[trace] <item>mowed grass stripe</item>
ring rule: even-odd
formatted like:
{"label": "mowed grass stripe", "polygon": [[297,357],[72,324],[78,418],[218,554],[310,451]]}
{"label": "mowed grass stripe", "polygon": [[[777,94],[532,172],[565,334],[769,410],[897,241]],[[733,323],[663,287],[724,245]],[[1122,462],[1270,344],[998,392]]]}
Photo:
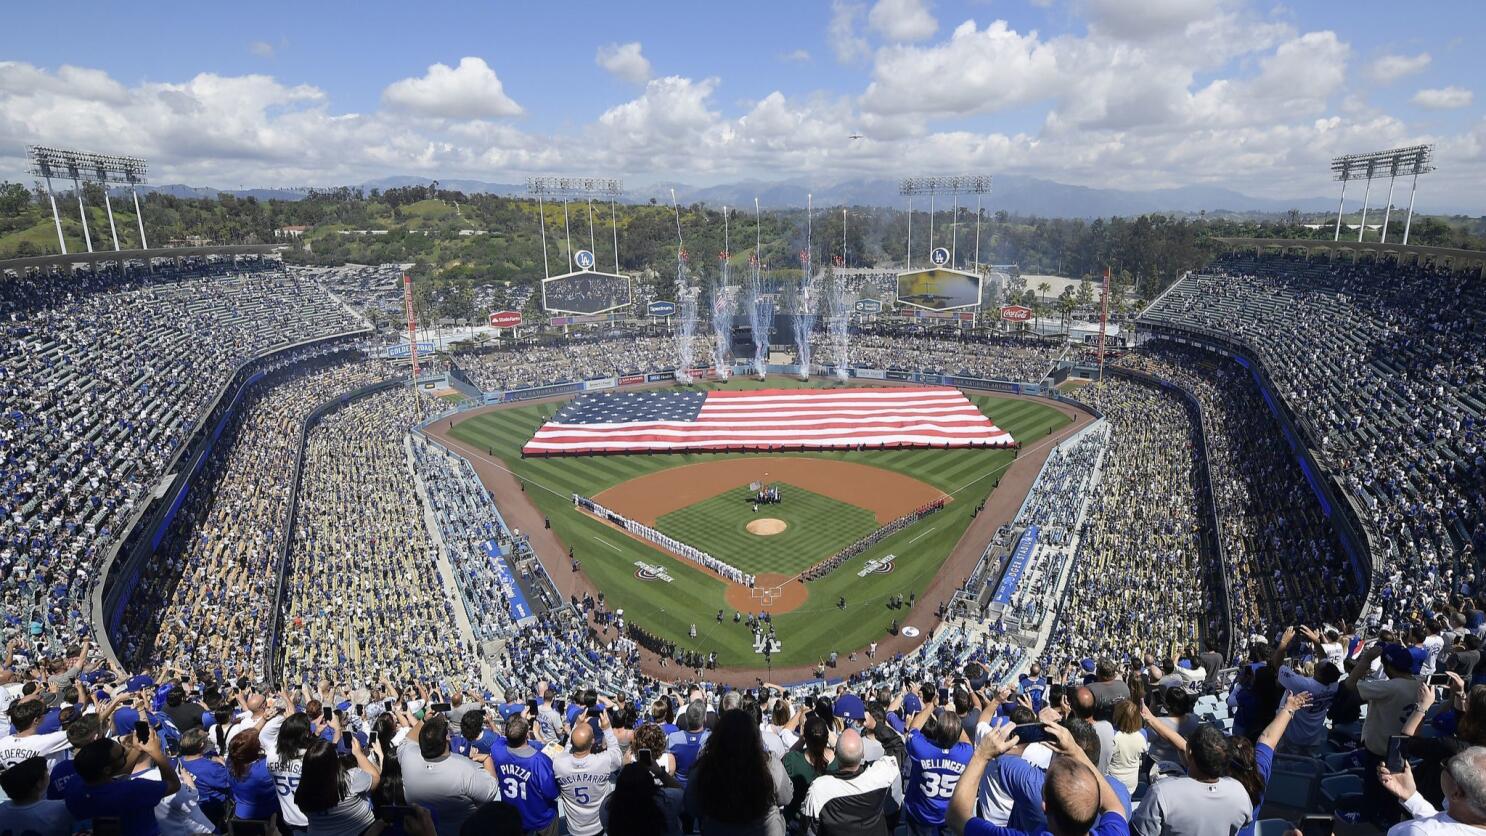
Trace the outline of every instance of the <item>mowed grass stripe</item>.
{"label": "mowed grass stripe", "polygon": [[[655,525],[659,530],[750,573],[771,572],[794,574],[833,554],[876,528],[875,516],[867,510],[786,484],[781,485],[782,503],[761,505],[757,513],[753,512],[746,489],[732,490],[660,517]],[[750,521],[772,517],[784,521],[788,527],[781,533],[769,536],[755,535],[746,529]]]}

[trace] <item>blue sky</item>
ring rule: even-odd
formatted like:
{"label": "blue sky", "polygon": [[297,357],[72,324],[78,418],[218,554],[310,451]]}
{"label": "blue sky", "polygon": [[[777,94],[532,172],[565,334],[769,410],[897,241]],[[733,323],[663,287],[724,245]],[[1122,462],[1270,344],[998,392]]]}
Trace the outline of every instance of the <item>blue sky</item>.
{"label": "blue sky", "polygon": [[1418,18],[1400,18],[1396,2],[1253,4],[1244,0],[833,0],[798,2],[743,3],[275,3],[29,4],[10,10],[0,44],[0,176],[19,177],[24,144],[42,142],[146,155],[163,178],[205,185],[330,184],[401,174],[509,181],[531,173],[615,173],[634,179],[709,182],[746,178],[822,181],[942,170],[1026,173],[1084,185],[1134,188],[1212,183],[1275,196],[1326,194],[1325,161],[1332,154],[1427,141],[1438,144],[1442,175],[1432,191],[1444,205],[1470,209],[1486,178],[1486,133],[1479,82],[1486,69],[1477,47],[1486,35],[1486,16],[1475,2],[1420,4]]}

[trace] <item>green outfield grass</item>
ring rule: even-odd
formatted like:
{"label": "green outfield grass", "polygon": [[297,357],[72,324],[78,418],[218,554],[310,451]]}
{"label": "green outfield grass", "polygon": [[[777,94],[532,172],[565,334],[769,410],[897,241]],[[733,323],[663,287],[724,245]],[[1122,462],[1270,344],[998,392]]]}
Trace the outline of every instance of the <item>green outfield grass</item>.
{"label": "green outfield grass", "polygon": [[[870,511],[784,483],[781,487],[782,503],[762,505],[755,514],[746,488],[727,492],[659,517],[654,528],[751,574],[770,572],[793,575],[828,557],[876,529],[876,518]],[[789,526],[780,534],[761,536],[747,531],[748,523],[762,517],[782,520]]]}
{"label": "green outfield grass", "polygon": [[[722,458],[766,458],[767,454],[687,454],[575,457],[521,459],[520,450],[557,403],[496,410],[460,422],[452,436],[484,453],[488,450],[527,485],[527,496],[549,517],[556,536],[574,549],[585,573],[605,592],[609,606],[624,608],[628,619],[687,648],[718,652],[720,665],[762,666],[762,657],[753,653],[750,631],[732,623],[723,583],[682,560],[625,535],[573,507],[570,497],[575,492],[588,496],[650,472]],[[776,665],[813,664],[833,649],[845,654],[883,637],[890,622],[903,614],[885,607],[892,594],[922,593],[965,530],[975,506],[990,493],[1014,458],[1012,451],[907,449],[890,451],[790,453],[786,456],[846,460],[903,473],[952,495],[953,503],[854,557],[829,576],[808,586],[810,598],[802,607],[773,619],[784,649],[772,658]],[[1069,419],[1043,403],[971,394],[971,400],[1000,427],[1029,447],[1068,423]],[[766,382],[737,380],[708,388],[793,388],[806,384],[773,377]],[[675,579],[670,583],[637,579],[635,561],[660,565]],[[858,576],[864,562],[890,554],[896,556],[892,573]],[[836,607],[838,595],[848,599],[845,612]],[[698,638],[690,641],[687,628],[697,625]],[[719,608],[726,611],[723,624],[714,620]]]}

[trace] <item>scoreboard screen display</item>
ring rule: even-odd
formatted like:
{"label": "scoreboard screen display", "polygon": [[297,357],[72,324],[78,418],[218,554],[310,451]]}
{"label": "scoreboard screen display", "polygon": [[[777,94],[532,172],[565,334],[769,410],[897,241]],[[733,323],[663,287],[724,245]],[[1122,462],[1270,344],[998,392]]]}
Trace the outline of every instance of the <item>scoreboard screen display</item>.
{"label": "scoreboard screen display", "polygon": [[946,310],[979,306],[981,299],[981,278],[976,275],[948,269],[929,269],[900,273],[897,280],[897,299],[900,304],[932,310]]}
{"label": "scoreboard screen display", "polygon": [[632,302],[631,282],[628,276],[590,271],[582,271],[545,279],[543,283],[543,304],[547,312],[584,315],[602,313],[629,306]]}

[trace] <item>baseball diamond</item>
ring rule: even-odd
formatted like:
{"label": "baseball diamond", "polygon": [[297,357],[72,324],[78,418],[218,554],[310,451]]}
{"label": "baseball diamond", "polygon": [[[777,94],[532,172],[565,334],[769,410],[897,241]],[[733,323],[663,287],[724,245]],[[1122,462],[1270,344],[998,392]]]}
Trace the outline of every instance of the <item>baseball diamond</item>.
{"label": "baseball diamond", "polygon": [[[924,593],[1017,453],[1008,449],[921,449],[741,454],[690,453],[522,458],[521,448],[558,405],[550,403],[499,407],[457,420],[447,434],[452,448],[497,462],[526,486],[511,500],[535,507],[565,549],[570,547],[586,580],[605,593],[608,606],[625,610],[627,621],[682,648],[717,653],[719,666],[760,667],[750,631],[733,626],[734,610],[770,610],[783,648],[771,658],[774,665],[811,664],[835,650],[843,654],[878,640],[903,612],[887,607],[893,596]],[[572,494],[590,496],[643,522],[652,520],[678,540],[708,550],[673,529],[701,531],[694,508],[716,501],[718,518],[735,513],[739,546],[730,546],[729,557],[774,562],[754,590],[736,587],[686,560],[661,550],[573,507]],[[1041,401],[970,394],[971,402],[1024,445],[1033,445],[1069,424],[1069,417]],[[851,558],[836,571],[808,585],[793,579],[798,572],[901,514],[943,495],[951,498],[944,511],[897,532]],[[750,481],[766,479],[780,478],[782,501],[757,515],[788,520],[791,528],[771,539],[746,533],[746,524],[754,515],[743,497]],[[767,540],[790,541],[817,543],[797,558],[768,550]],[[674,580],[669,584],[638,580],[635,561],[663,568]],[[895,554],[893,573],[857,574],[864,564]],[[822,540],[820,533],[838,527],[842,510],[861,522]],[[761,387],[758,381],[737,380],[705,387],[732,390]],[[881,493],[863,489],[865,473],[892,485]],[[837,472],[835,485],[801,474]],[[692,474],[710,485],[704,489],[686,488]],[[800,514],[800,507],[822,500],[818,513]],[[699,535],[713,542],[728,535],[720,529]],[[769,380],[769,388],[816,385]],[[553,574],[573,571],[568,566],[548,565]],[[737,502],[726,502],[726,490],[733,489]]]}

